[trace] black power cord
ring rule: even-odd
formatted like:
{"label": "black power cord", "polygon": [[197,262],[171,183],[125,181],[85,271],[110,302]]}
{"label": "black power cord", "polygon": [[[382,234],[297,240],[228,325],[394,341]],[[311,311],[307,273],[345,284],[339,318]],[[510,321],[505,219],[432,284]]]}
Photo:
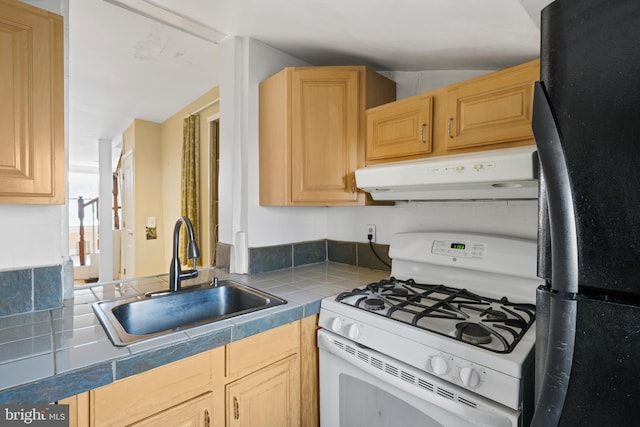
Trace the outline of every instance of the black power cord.
{"label": "black power cord", "polygon": [[368,237],[369,245],[371,249],[371,250],[378,260],[379,260],[386,266],[391,269],[391,265],[381,258],[376,251],[373,245],[372,240],[373,236],[372,234],[368,234],[367,237]]}

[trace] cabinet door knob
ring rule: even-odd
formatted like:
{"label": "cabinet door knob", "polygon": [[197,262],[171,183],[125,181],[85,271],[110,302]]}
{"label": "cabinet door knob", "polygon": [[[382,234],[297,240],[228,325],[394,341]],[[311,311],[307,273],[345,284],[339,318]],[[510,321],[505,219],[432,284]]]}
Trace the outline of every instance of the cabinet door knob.
{"label": "cabinet door knob", "polygon": [[422,143],[426,143],[424,135],[426,124],[422,124],[421,126],[420,133],[420,140]]}
{"label": "cabinet door knob", "polygon": [[453,118],[449,118],[447,124],[447,132],[449,137],[452,138],[454,137],[452,133],[452,126]]}
{"label": "cabinet door knob", "polygon": [[352,178],[352,193],[355,193],[356,191],[356,183],[355,174]]}
{"label": "cabinet door knob", "polygon": [[210,418],[209,411],[207,410],[205,410],[204,415],[204,423],[205,427],[210,427]]}

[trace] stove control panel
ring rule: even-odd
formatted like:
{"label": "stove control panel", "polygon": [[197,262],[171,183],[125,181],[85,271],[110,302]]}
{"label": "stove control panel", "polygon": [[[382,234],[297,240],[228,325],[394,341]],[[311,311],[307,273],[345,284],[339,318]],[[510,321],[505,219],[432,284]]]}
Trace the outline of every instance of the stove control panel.
{"label": "stove control panel", "polygon": [[434,240],[432,248],[432,253],[447,256],[463,258],[475,258],[480,259],[484,258],[486,250],[486,245],[483,243],[479,243],[467,241],[449,240]]}
{"label": "stove control panel", "polygon": [[[422,361],[417,360],[410,362],[404,357],[400,357],[405,361],[428,372],[448,381],[471,390],[477,390],[483,383],[487,383],[486,370],[467,361],[449,354],[431,350],[424,353],[415,351],[415,355],[421,353],[427,359]],[[354,319],[339,315],[326,317],[326,312],[321,314],[320,326],[326,328],[339,335],[361,344],[374,346],[374,348],[380,348],[375,343],[380,335],[386,335],[380,330],[372,330]],[[396,346],[390,345],[395,349],[402,349],[401,345]],[[403,354],[403,350],[398,354],[392,354],[397,357]],[[390,342],[390,340],[382,338],[386,343]]]}

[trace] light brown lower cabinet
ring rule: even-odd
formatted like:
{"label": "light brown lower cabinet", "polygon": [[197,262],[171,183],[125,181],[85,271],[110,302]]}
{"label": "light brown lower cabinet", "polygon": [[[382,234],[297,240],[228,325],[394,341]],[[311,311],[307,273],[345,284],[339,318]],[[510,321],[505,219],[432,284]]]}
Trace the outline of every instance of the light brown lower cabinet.
{"label": "light brown lower cabinet", "polygon": [[206,393],[205,395],[189,400],[181,404],[138,422],[131,425],[133,427],[207,427],[211,426],[211,416],[213,409],[213,393]]}
{"label": "light brown lower cabinet", "polygon": [[298,356],[294,355],[266,367],[228,385],[226,392],[227,414],[227,427],[294,427],[300,425],[299,362]]}
{"label": "light brown lower cabinet", "polygon": [[106,386],[58,401],[70,405],[70,427],[132,426],[207,427],[211,426],[318,427],[317,350],[315,343],[315,331],[317,327],[317,316],[311,316],[212,350],[120,380]]}

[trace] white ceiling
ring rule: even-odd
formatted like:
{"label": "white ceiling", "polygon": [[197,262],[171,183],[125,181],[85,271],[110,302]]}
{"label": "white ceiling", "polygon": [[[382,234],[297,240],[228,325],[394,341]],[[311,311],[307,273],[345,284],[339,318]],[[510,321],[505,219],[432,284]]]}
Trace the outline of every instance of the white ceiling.
{"label": "white ceiling", "polygon": [[[366,64],[378,70],[397,71],[450,70],[495,70],[537,57],[539,50],[539,30],[536,21],[542,8],[550,0],[154,0],[155,4],[178,12],[228,35],[252,37],[315,65]],[[70,0],[69,109],[70,170],[96,169],[98,139],[119,140],[122,132],[134,118],[162,122],[209,89],[218,84],[218,46],[136,14],[101,0]]]}

